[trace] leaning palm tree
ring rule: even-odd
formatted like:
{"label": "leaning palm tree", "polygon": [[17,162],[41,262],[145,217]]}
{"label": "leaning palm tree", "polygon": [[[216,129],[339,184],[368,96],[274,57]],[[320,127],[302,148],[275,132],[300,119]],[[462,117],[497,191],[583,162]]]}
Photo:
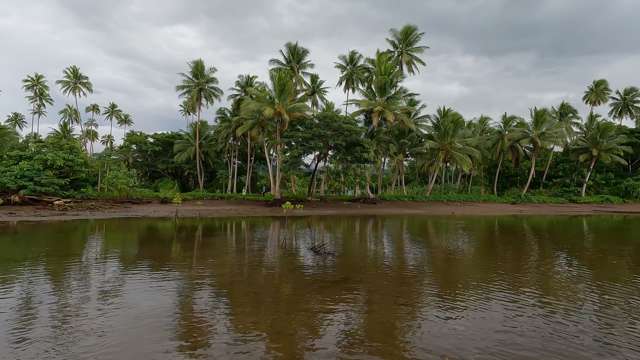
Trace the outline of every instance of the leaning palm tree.
{"label": "leaning palm tree", "polygon": [[524,154],[522,146],[519,140],[522,128],[525,126],[523,119],[514,115],[509,115],[505,112],[491,136],[490,147],[493,151],[493,154],[498,160],[496,171],[494,178],[493,189],[494,195],[498,196],[498,191],[497,186],[504,158],[509,157],[511,161],[517,164]]}
{"label": "leaning palm tree", "polygon": [[609,99],[611,92],[608,81],[605,79],[599,79],[593,81],[587,88],[582,98],[583,102],[590,107],[590,112],[592,112],[595,107],[600,106],[606,104]]}
{"label": "leaning palm tree", "polygon": [[21,131],[26,127],[27,123],[27,122],[24,115],[18,112],[12,112],[12,113],[8,115],[5,121],[5,124],[10,127],[16,130],[17,131]]}
{"label": "leaning palm tree", "polygon": [[118,126],[124,128],[124,132],[123,139],[125,135],[126,137],[127,127],[131,128],[134,124],[134,122],[130,114],[126,113],[123,113],[117,120],[117,124]]}
{"label": "leaning palm tree", "polygon": [[289,72],[294,83],[297,91],[303,91],[303,90],[307,84],[305,78],[311,75],[310,70],[314,68],[314,64],[308,59],[310,54],[309,50],[295,42],[296,43],[288,42],[284,45],[284,49],[278,50],[282,59],[273,58],[269,60],[269,65],[276,69],[285,70]]}
{"label": "leaning palm tree", "polygon": [[267,89],[255,92],[255,97],[245,102],[243,109],[244,114],[253,114],[258,113],[263,117],[274,123],[275,133],[276,163],[276,167],[274,183],[274,195],[276,199],[282,198],[280,188],[282,173],[283,151],[284,145],[282,141],[282,136],[288,127],[289,123],[304,117],[310,110],[303,97],[298,96],[298,92],[291,72],[281,69],[273,69],[270,73],[270,83]]}
{"label": "leaning palm tree", "polygon": [[200,124],[202,107],[208,107],[221,98],[223,91],[217,86],[219,82],[215,75],[217,69],[214,67],[207,67],[202,59],[196,59],[189,63],[189,73],[180,73],[182,80],[180,84],[176,86],[176,90],[181,98],[191,99],[196,109],[196,115],[195,130],[196,134],[195,143],[196,149],[195,156],[197,177],[200,191],[204,191],[204,174],[202,165],[201,152],[198,148],[200,145]]}
{"label": "leaning palm tree", "polygon": [[[572,105],[565,101],[563,101],[556,107],[552,107],[550,114],[557,123],[562,132],[559,137],[557,145],[566,148],[571,141],[573,141],[575,128],[580,124],[580,117],[577,110]],[[555,146],[551,146],[549,150],[549,155],[540,184],[541,189],[542,188],[546,180],[552,161],[555,150]]]}
{"label": "leaning palm tree", "polygon": [[467,172],[473,165],[473,158],[479,157],[479,151],[471,145],[472,141],[466,134],[465,122],[462,116],[458,112],[446,107],[442,107],[437,110],[436,114],[432,115],[428,133],[425,138],[425,154],[432,169],[431,176],[429,180],[427,191],[427,195],[431,194],[433,187],[441,169],[445,166],[452,165]]}
{"label": "leaning palm tree", "polygon": [[351,50],[348,54],[338,56],[338,62],[335,62],[335,68],[339,70],[340,74],[337,84],[337,86],[341,86],[344,93],[346,93],[345,112],[348,116],[349,93],[354,93],[363,85],[366,72],[366,68],[363,62],[364,57],[360,53],[355,50]]}
{"label": "leaning palm tree", "polygon": [[[63,78],[56,81],[64,95],[69,96],[69,95],[73,96],[75,103],[75,107],[80,117],[80,111],[78,105],[78,97],[85,97],[89,94],[93,93],[93,86],[87,75],[84,75],[76,65],[71,65],[63,70]],[[81,129],[81,134],[83,131],[83,126],[81,118],[79,117],[79,122]]]}
{"label": "leaning palm tree", "polygon": [[631,86],[623,89],[622,91],[616,89],[615,95],[610,97],[610,108],[609,115],[612,119],[616,119],[620,121],[620,125],[622,125],[622,120],[626,118],[637,121],[640,117],[640,90],[636,87]]}
{"label": "leaning palm tree", "polygon": [[392,54],[394,60],[399,67],[401,72],[410,74],[412,75],[419,71],[418,66],[425,66],[426,64],[420,57],[428,47],[420,44],[424,35],[424,32],[420,32],[415,25],[405,25],[400,30],[394,29],[390,29],[391,38],[387,38],[386,40],[390,46],[389,52]]}
{"label": "leaning palm tree", "polygon": [[541,151],[545,150],[558,143],[558,139],[562,137],[563,131],[558,125],[557,121],[553,118],[548,110],[544,108],[534,108],[530,110],[530,121],[522,128],[521,135],[521,141],[525,146],[531,162],[531,165],[527,182],[522,192],[522,196],[526,194],[531,184],[532,180],[535,175],[535,171],[536,161]]}
{"label": "leaning palm tree", "polygon": [[632,148],[627,145],[630,141],[626,136],[619,131],[613,123],[599,119],[598,117],[591,116],[581,130],[573,146],[573,150],[578,156],[578,161],[589,163],[588,168],[581,191],[581,197],[585,196],[587,185],[596,165],[599,161],[605,163],[616,162],[626,166],[627,162],[623,157],[625,153],[632,153]]}
{"label": "leaning palm tree", "polygon": [[105,121],[108,121],[110,125],[110,129],[109,134],[112,138],[112,134],[114,119],[117,123],[122,116],[123,112],[116,103],[110,102],[103,110],[102,114],[104,117]]}
{"label": "leaning palm tree", "polygon": [[320,79],[318,74],[311,74],[305,93],[305,96],[308,101],[311,108],[314,112],[317,112],[321,104],[326,104],[327,100],[326,96],[328,91],[328,87],[324,86],[325,81]]}
{"label": "leaning palm tree", "polygon": [[37,116],[37,131],[39,134],[39,124],[40,118],[46,114],[46,105],[53,105],[53,100],[50,95],[50,90],[44,75],[35,72],[33,75],[29,75],[24,79],[22,80],[23,88],[27,93],[27,99],[31,106],[31,132],[34,133],[34,120]]}

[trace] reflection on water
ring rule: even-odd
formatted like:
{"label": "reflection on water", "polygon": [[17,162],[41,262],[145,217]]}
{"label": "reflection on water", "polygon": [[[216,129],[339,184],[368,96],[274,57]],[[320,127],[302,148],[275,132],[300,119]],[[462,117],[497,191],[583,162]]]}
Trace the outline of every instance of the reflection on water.
{"label": "reflection on water", "polygon": [[[544,359],[636,358],[640,356],[640,218],[619,216],[573,217],[331,217],[180,220],[116,220],[0,225],[0,358],[40,359],[185,358],[463,358]],[[321,244],[329,255],[322,256],[310,249]]]}

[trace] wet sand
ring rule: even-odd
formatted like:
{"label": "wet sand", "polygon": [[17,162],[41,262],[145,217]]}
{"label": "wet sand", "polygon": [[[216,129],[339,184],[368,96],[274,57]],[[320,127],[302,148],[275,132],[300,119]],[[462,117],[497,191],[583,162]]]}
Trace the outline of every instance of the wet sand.
{"label": "wet sand", "polygon": [[[285,216],[282,208],[270,206],[265,202],[251,201],[237,201],[208,200],[204,201],[190,201],[179,205],[155,203],[133,204],[106,202],[87,202],[76,204],[69,209],[59,210],[49,206],[28,205],[24,206],[0,206],[0,222],[68,220],[81,219],[134,218],[201,217],[264,216]],[[472,215],[476,216],[489,215],[578,215],[601,214],[640,214],[640,204],[519,204],[432,202],[410,202],[386,201],[370,204],[331,201],[327,202],[306,202],[303,210],[289,210],[289,216],[322,215]]]}

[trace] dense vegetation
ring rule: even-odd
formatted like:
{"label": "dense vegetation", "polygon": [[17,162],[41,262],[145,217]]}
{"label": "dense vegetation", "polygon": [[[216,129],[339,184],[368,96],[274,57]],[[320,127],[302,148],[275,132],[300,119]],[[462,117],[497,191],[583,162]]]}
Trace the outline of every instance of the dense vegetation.
{"label": "dense vegetation", "polygon": [[[423,35],[414,25],[391,30],[387,48],[367,57],[354,50],[339,56],[334,66],[341,72],[336,84],[345,92],[345,103],[339,107],[326,100],[329,85],[315,74],[309,51],[298,43],[288,43],[270,63],[269,79],[261,80],[250,74],[240,75],[227,93],[228,107],[218,107],[214,119],[206,120],[207,113],[225,96],[216,76],[217,69],[199,59],[191,61],[175,89],[181,101],[179,110],[186,123],[184,131],[147,134],[133,129],[133,118],[113,102],[102,106],[90,102],[83,107],[79,105],[94,92],[90,79],[76,66],[67,67],[55,86],[72,101],[58,110],[59,126],[44,136],[39,123],[53,104],[47,79],[40,73],[29,75],[22,82],[30,109],[29,118],[17,112],[9,114],[0,129],[0,194],[49,194],[80,197],[219,197],[229,194],[311,197],[376,196],[386,199],[425,199],[507,201],[611,201],[640,199],[639,148],[640,131],[623,125],[623,120],[640,123],[640,91],[634,86],[612,92],[606,79],[596,80],[586,88],[583,99],[591,112],[582,115],[567,101],[550,108],[533,107],[525,117],[506,113],[496,120],[483,115],[469,120],[450,107],[439,107],[428,113],[418,95],[405,87],[405,81],[425,66]],[[114,139],[113,125],[126,129],[124,139]],[[107,124],[108,132],[99,133],[99,123]],[[605,108],[610,121],[595,111]],[[99,141],[103,151],[94,151]]]}

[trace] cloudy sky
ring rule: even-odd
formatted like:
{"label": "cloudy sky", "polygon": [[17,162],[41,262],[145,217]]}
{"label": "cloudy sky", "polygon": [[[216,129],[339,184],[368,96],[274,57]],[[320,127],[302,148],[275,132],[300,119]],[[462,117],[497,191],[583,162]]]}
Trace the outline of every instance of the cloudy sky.
{"label": "cloudy sky", "polygon": [[[91,78],[96,92],[87,99],[82,99],[81,105],[114,101],[133,116],[138,129],[153,131],[177,129],[185,125],[176,112],[178,101],[174,88],[188,60],[200,57],[217,68],[222,88],[228,90],[239,73],[254,73],[265,79],[268,62],[287,41],[298,41],[309,49],[317,72],[333,87],[329,98],[338,103],[344,102],[344,95],[334,87],[338,75],[333,65],[337,55],[354,48],[367,55],[373,54],[377,48],[384,48],[389,29],[413,22],[425,33],[425,43],[431,48],[426,54],[427,68],[407,81],[407,86],[419,93],[431,112],[439,105],[452,106],[469,117],[485,114],[496,116],[504,111],[525,115],[529,107],[554,105],[564,99],[578,105],[585,87],[594,78],[606,77],[614,88],[640,84],[640,0],[427,0],[396,1],[380,0],[304,1],[291,0],[251,1],[240,0],[228,1],[196,0],[187,1],[133,0],[90,1],[82,0],[2,0],[0,15],[0,114],[3,118],[11,111],[29,112],[19,81],[27,74],[40,71],[51,81],[59,79],[64,67],[75,63]],[[55,125],[59,108],[69,101],[54,88],[55,109],[50,110],[44,129]],[[213,109],[206,114],[211,120]]]}

